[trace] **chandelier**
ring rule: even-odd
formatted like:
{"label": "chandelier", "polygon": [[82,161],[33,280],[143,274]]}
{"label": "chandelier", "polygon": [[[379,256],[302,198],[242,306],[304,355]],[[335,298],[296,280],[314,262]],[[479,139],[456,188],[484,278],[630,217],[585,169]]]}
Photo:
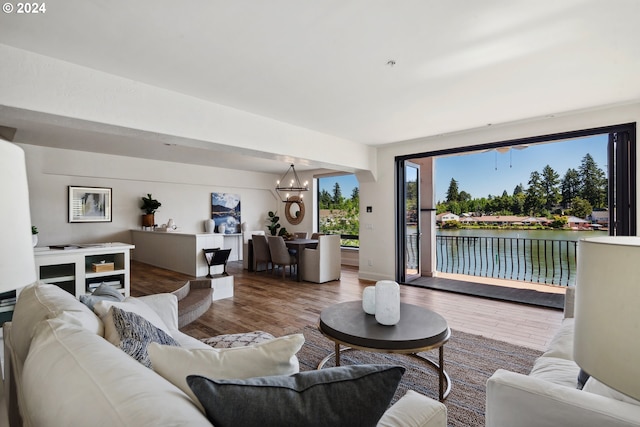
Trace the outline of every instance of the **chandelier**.
{"label": "chandelier", "polygon": [[286,203],[291,198],[295,196],[301,198],[303,197],[302,192],[309,191],[308,181],[301,183],[292,163],[281,179],[277,181],[275,189],[282,201]]}

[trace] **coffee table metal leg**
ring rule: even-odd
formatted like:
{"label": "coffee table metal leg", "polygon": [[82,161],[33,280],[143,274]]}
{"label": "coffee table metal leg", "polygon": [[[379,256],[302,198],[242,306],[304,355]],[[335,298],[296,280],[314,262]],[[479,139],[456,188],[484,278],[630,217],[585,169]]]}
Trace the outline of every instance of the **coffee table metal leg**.
{"label": "coffee table metal leg", "polygon": [[417,353],[412,353],[411,355],[425,362],[433,367],[437,371],[439,379],[439,401],[443,402],[448,396],[451,390],[451,382],[450,378],[448,374],[444,368],[444,360],[443,345],[439,349],[438,363],[432,360],[427,357]]}
{"label": "coffee table metal leg", "polygon": [[441,403],[444,399],[444,390],[443,386],[444,380],[444,356],[443,352],[444,346],[439,347],[439,400]]}

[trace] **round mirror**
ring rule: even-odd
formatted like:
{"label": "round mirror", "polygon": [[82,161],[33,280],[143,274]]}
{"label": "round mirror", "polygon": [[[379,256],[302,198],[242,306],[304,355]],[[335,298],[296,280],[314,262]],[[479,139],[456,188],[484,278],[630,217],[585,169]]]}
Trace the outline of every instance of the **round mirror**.
{"label": "round mirror", "polygon": [[291,196],[285,204],[285,214],[287,221],[293,225],[296,225],[302,222],[305,212],[305,207],[302,199],[298,196]]}

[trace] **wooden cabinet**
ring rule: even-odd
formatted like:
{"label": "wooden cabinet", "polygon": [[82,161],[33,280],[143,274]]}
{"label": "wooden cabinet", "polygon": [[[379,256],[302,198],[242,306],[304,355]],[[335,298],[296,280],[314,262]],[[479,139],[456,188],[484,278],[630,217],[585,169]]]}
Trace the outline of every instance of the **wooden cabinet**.
{"label": "wooden cabinet", "polygon": [[38,279],[42,282],[57,285],[77,297],[89,293],[102,283],[108,284],[119,290],[125,296],[130,296],[130,252],[135,246],[122,243],[101,243],[97,244],[69,245],[57,249],[53,247],[41,248],[36,248],[34,252]]}

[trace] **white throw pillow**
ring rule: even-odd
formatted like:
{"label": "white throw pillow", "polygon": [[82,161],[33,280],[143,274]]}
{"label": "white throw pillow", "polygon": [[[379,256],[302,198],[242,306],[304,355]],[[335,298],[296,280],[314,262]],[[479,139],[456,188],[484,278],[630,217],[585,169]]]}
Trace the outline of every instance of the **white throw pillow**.
{"label": "white throw pillow", "polygon": [[611,398],[613,399],[640,406],[640,401],[637,400],[613,389],[593,377],[590,377],[585,384],[582,390],[588,392]]}
{"label": "white throw pillow", "polygon": [[113,325],[113,319],[108,314],[110,307],[116,307],[122,310],[135,313],[144,318],[152,324],[166,333],[171,335],[170,329],[153,309],[143,302],[136,298],[132,297],[127,297],[124,301],[120,302],[110,301],[100,301],[94,305],[94,311],[105,323],[105,338],[112,343],[119,342],[119,336],[113,335],[116,331]]}
{"label": "white throw pillow", "polygon": [[278,375],[289,375],[299,372],[299,364],[296,355],[304,343],[304,336],[300,334],[293,334],[257,344],[244,347],[237,347],[225,349],[188,349],[149,343],[148,352],[151,362],[152,369],[189,395],[202,411],[205,412],[199,401],[186,382],[187,375],[199,375],[216,379],[245,379],[255,377]]}

